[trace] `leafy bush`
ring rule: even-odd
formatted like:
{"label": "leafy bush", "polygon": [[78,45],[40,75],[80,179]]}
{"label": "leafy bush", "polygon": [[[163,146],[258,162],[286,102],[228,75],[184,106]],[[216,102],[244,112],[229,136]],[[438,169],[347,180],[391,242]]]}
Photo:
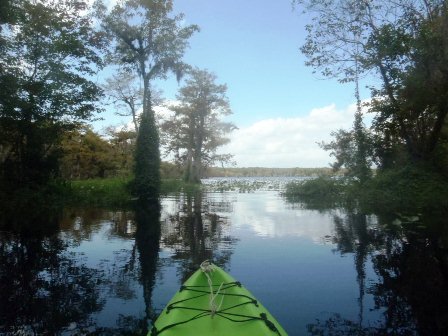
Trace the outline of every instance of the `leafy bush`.
{"label": "leafy bush", "polygon": [[334,207],[336,205],[358,209],[365,213],[382,213],[401,212],[410,213],[442,211],[448,210],[448,180],[439,174],[424,167],[411,165],[398,169],[379,171],[375,176],[364,183],[350,179],[341,179],[325,177],[292,183],[287,185],[284,195],[290,202],[302,202],[308,207],[321,209]]}
{"label": "leafy bush", "polygon": [[442,176],[423,167],[413,166],[407,166],[401,169],[389,170],[383,172],[379,172],[376,176],[365,184],[360,196],[360,203],[367,209],[372,209],[376,211],[397,211],[397,209],[411,212],[435,209],[448,209],[448,180]]}
{"label": "leafy bush", "polygon": [[283,194],[289,202],[303,202],[309,208],[322,209],[334,207],[338,203],[340,203],[343,197],[345,188],[345,179],[332,178],[326,176],[322,176],[315,179],[311,179],[307,180],[294,182],[287,184]]}

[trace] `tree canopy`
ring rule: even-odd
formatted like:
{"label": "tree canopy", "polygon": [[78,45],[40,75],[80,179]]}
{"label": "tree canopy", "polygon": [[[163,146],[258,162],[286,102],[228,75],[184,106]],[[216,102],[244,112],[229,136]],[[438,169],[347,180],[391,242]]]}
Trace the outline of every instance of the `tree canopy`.
{"label": "tree canopy", "polygon": [[159,136],[154,113],[151,104],[151,81],[157,78],[165,79],[169,72],[174,72],[179,80],[187,65],[181,60],[188,45],[188,40],[199,28],[195,25],[182,25],[183,14],[170,16],[173,6],[172,0],[127,0],[115,5],[109,13],[101,2],[97,3],[97,12],[102,22],[102,27],[114,42],[109,57],[110,62],[117,65],[124,71],[138,75],[142,83],[143,93],[142,101],[143,109],[138,135],[135,155],[134,184],[134,193],[140,198],[157,198],[160,185],[160,163]]}
{"label": "tree canopy", "polygon": [[395,151],[405,151],[408,162],[435,162],[441,148],[447,109],[447,78],[448,15],[446,2],[441,0],[403,0],[395,1],[377,0],[367,1],[345,0],[300,0],[293,2],[302,6],[304,10],[313,16],[312,22],[307,27],[308,34],[302,51],[308,58],[307,64],[328,77],[337,77],[341,82],[352,81],[361,75],[377,76],[380,86],[371,86],[372,98],[368,109],[375,114],[372,129],[372,144],[374,144],[374,159],[380,167],[389,167],[400,163],[394,159],[402,156]]}
{"label": "tree canopy", "polygon": [[100,88],[91,78],[102,65],[102,60],[99,51],[103,46],[103,39],[101,34],[94,31],[92,27],[92,18],[84,1],[76,0],[42,0],[34,1],[25,0],[18,2],[9,2],[9,15],[2,16],[0,23],[0,87],[0,149],[1,181],[17,186],[44,183],[58,172],[58,148],[63,132],[74,127],[81,121],[90,120],[94,113],[101,110],[97,103],[102,93]]}
{"label": "tree canopy", "polygon": [[217,162],[228,162],[232,156],[228,154],[217,154],[217,149],[230,141],[225,135],[237,128],[232,123],[221,120],[232,113],[226,95],[227,89],[226,85],[216,83],[216,76],[206,70],[195,68],[189,74],[188,78],[177,96],[178,104],[174,104],[169,107],[174,113],[173,117],[164,123],[162,128],[166,136],[165,140],[168,151],[174,154],[176,161],[185,167],[185,181],[199,183],[202,176],[203,169]]}

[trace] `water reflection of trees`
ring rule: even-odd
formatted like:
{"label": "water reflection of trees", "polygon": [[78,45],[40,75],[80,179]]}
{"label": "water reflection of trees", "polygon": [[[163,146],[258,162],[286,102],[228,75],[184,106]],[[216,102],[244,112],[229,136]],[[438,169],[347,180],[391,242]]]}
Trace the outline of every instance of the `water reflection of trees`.
{"label": "water reflection of trees", "polygon": [[226,268],[230,260],[232,252],[232,246],[235,242],[235,238],[231,237],[229,233],[229,223],[227,218],[221,214],[231,212],[231,205],[230,201],[223,199],[214,199],[205,194],[197,193],[193,195],[189,194],[181,195],[176,201],[177,212],[171,214],[166,218],[163,226],[164,230],[162,233],[162,243],[164,247],[169,248],[172,252],[172,259],[178,267],[182,282],[197,269],[203,260],[211,260],[219,266]]}
{"label": "water reflection of trees", "polygon": [[[66,209],[62,215],[49,225],[42,226],[34,219],[36,227],[48,227],[47,232],[26,235],[20,232],[0,231],[0,333],[28,330],[30,334],[105,334],[109,335],[128,334],[146,334],[148,321],[155,319],[152,296],[159,262],[160,243],[173,253],[164,261],[177,266],[182,281],[206,259],[211,259],[224,268],[228,264],[235,239],[230,236],[228,220],[223,216],[231,210],[231,202],[221,199],[212,199],[202,195],[180,195],[176,202],[177,209],[169,214],[161,228],[160,221],[160,206],[156,204],[137,204],[135,209],[111,211],[96,209]],[[108,327],[97,327],[95,318],[103,313],[108,314],[110,300],[136,301],[143,296],[145,304],[145,314],[137,316],[124,313],[115,317],[116,321],[108,321]],[[88,257],[84,253],[81,243],[94,240],[99,235],[116,243],[123,239],[123,244],[107,259],[101,259],[98,265],[87,265]]]}
{"label": "water reflection of trees", "polygon": [[[66,210],[61,219],[55,218],[53,223],[46,223],[50,217],[44,216],[42,225],[35,217],[22,219],[27,229],[33,225],[37,228],[46,228],[45,232],[37,230],[0,231],[0,334],[14,333],[55,335],[63,333],[67,334],[100,335],[145,334],[147,330],[148,320],[153,318],[151,299],[157,265],[160,235],[160,206],[147,204],[136,206],[135,211],[108,211],[97,209],[88,209]],[[90,267],[85,264],[86,259],[82,250],[77,252],[76,247],[82,242],[90,239],[100,230],[105,230],[106,237],[116,240],[122,239],[132,243],[131,248],[115,251],[111,260],[103,260],[97,265]],[[133,316],[121,313],[116,319],[114,327],[111,320],[108,327],[97,327],[94,315],[101,312],[110,298],[118,298],[125,301],[134,299],[143,295],[146,307],[144,316]]]}
{"label": "water reflection of trees", "polygon": [[[425,221],[427,226],[423,227],[421,222],[404,223],[390,217],[378,217],[378,224],[366,215],[350,212],[342,216],[334,215],[335,233],[333,240],[341,254],[353,254],[359,289],[359,315],[357,321],[348,320],[336,313],[327,320],[308,325],[308,331],[315,335],[443,335],[448,329],[448,265],[445,222],[437,226],[433,219]],[[383,319],[375,326],[363,324],[364,308],[363,299],[366,292],[373,295],[376,309],[382,312]],[[370,259],[379,281],[366,288],[365,264]]]}
{"label": "water reflection of trees", "polygon": [[[447,246],[442,239],[446,236],[446,230],[435,232],[429,229],[415,231],[416,225],[414,224],[400,232],[386,236],[383,252],[376,255],[373,260],[375,271],[383,281],[373,286],[372,291],[375,297],[375,306],[385,308],[386,327],[396,330],[401,330],[410,325],[415,325],[416,329],[420,335],[443,335],[448,329],[448,301]],[[435,225],[432,221],[429,225]]]}
{"label": "water reflection of trees", "polygon": [[[161,232],[160,223],[160,205],[158,202],[149,205],[137,207],[135,214],[137,226],[136,239],[136,245],[139,252],[139,257],[141,270],[140,275],[140,280],[142,284],[145,304],[145,318],[146,322],[155,320],[156,314],[153,309],[152,292],[154,287],[156,275]],[[144,329],[144,334],[146,334],[148,330]],[[145,327],[149,324],[145,323]]]}
{"label": "water reflection of trees", "polygon": [[[157,269],[160,237],[160,203],[136,203],[132,211],[100,211],[100,215],[95,211],[90,210],[89,215],[95,214],[99,216],[84,216],[86,226],[95,226],[98,221],[109,220],[110,228],[106,233],[108,237],[119,238],[134,242],[131,248],[115,251],[112,263],[106,262],[100,266],[107,275],[102,284],[103,289],[107,289],[108,297],[115,297],[125,301],[134,299],[142,294],[145,304],[145,316],[137,316],[120,314],[115,322],[115,328],[111,322],[109,327],[96,329],[95,333],[101,333],[107,335],[140,334],[145,335],[148,331],[149,322],[155,318],[152,300],[152,293],[154,286]],[[85,232],[89,232],[93,229],[85,228]],[[136,286],[137,282],[141,286]]]}
{"label": "water reflection of trees", "polygon": [[[114,218],[119,218],[119,222],[113,222],[114,234],[130,239],[135,238],[133,246],[130,250],[125,250],[117,253],[113,264],[108,266],[109,270],[108,285],[111,290],[113,295],[123,300],[130,300],[141,294],[134,291],[142,289],[145,306],[145,312],[144,316],[136,316],[120,314],[115,322],[115,327],[102,328],[101,332],[106,335],[122,335],[126,334],[133,335],[139,334],[146,335],[148,331],[148,325],[154,320],[156,315],[153,308],[152,295],[157,271],[160,236],[160,204],[157,202],[153,203],[136,203],[133,212],[121,213],[118,217],[115,212]],[[134,286],[134,282],[138,282],[140,287]],[[131,237],[128,236],[132,233]]]}
{"label": "water reflection of trees", "polygon": [[75,243],[79,243],[85,240],[91,239],[92,235],[98,232],[103,227],[104,221],[112,224],[106,235],[112,238],[120,237],[126,240],[134,237],[136,229],[134,212],[130,209],[124,210],[109,210],[98,208],[89,208],[68,208],[64,209],[63,215],[59,223],[59,228],[64,234],[66,239],[70,239]]}
{"label": "water reflection of trees", "polygon": [[48,334],[53,335],[71,327],[86,328],[92,325],[89,317],[92,313],[100,310],[103,304],[98,292],[97,281],[99,275],[97,271],[88,267],[66,252],[66,245],[55,233],[38,236],[35,232],[32,237],[21,233],[9,233],[3,232],[0,236],[0,333]]}

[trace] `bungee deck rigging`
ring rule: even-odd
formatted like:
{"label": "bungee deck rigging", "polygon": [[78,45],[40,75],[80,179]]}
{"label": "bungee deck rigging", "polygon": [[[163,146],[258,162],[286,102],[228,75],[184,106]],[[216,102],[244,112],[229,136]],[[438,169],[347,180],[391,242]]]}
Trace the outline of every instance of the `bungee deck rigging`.
{"label": "bungee deck rigging", "polygon": [[149,335],[154,336],[160,335],[164,336],[177,335],[240,335],[288,335],[269,312],[255,299],[251,293],[220,268],[206,261],[201,264],[201,268],[192,275],[181,287],[179,291],[167,305],[155,323]]}

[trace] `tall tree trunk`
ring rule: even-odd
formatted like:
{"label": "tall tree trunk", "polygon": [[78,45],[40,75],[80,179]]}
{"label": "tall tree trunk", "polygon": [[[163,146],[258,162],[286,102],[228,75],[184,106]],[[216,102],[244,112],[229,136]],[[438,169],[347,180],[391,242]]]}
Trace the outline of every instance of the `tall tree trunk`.
{"label": "tall tree trunk", "polygon": [[187,156],[186,160],[185,169],[184,179],[186,182],[190,182],[193,183],[193,168],[194,170],[193,163],[193,151],[190,147],[187,151]]}
{"label": "tall tree trunk", "polygon": [[142,116],[136,142],[135,162],[134,171],[134,195],[140,199],[154,199],[158,198],[160,190],[160,159],[159,136],[154,113],[151,107],[151,95],[149,81],[149,77],[143,72],[144,91]]}
{"label": "tall tree trunk", "polygon": [[198,128],[194,120],[194,116],[190,116],[189,127],[189,136],[188,143],[189,141],[187,152],[186,167],[185,176],[185,180],[190,183],[198,183],[197,174],[197,162],[196,164],[197,156],[197,150],[198,132]]}
{"label": "tall tree trunk", "polygon": [[203,167],[202,158],[203,150],[204,132],[205,114],[203,111],[200,115],[199,124],[196,131],[195,144],[193,163],[193,168],[194,174],[193,178],[195,183],[199,183],[202,176],[202,165]]}

